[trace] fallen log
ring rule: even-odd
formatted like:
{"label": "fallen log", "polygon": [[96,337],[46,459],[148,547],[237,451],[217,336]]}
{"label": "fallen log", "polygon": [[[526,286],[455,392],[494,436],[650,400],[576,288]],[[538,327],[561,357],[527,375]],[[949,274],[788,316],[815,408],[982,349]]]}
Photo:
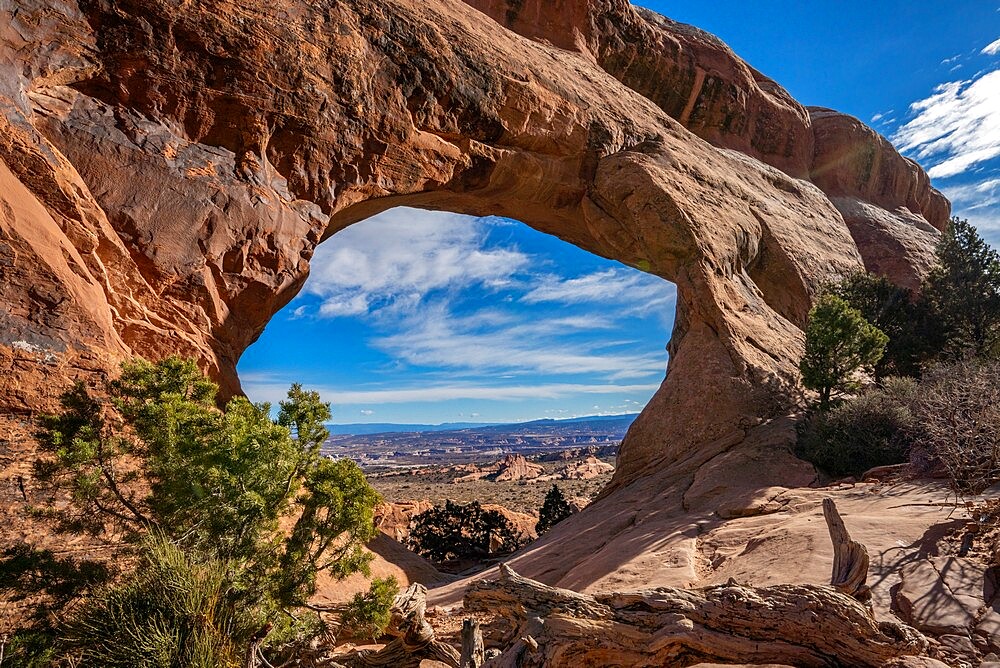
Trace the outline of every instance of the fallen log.
{"label": "fallen log", "polygon": [[705,662],[775,663],[802,666],[878,666],[895,657],[920,654],[928,647],[925,639],[917,631],[901,624],[876,621],[860,602],[826,585],[779,585],[756,588],[731,583],[693,590],[665,588],[592,596],[585,596],[526,579],[503,564],[499,579],[473,583],[465,595],[465,609],[514,616],[519,622],[518,639],[497,658],[485,663],[484,668],[544,666],[557,667],[664,665],[682,666]]}
{"label": "fallen log", "polygon": [[836,555],[831,585],[778,585],[751,588],[735,582],[689,590],[669,587],[591,596],[549,586],[523,577],[504,564],[497,579],[472,583],[465,594],[465,609],[509,616],[517,626],[505,651],[484,663],[484,668],[636,666],[687,666],[703,662],[784,664],[807,667],[840,666],[879,666],[896,657],[923,654],[928,642],[918,631],[898,622],[878,622],[865,602],[870,594],[866,584],[869,557],[863,546],[851,539],[832,501],[823,505]]}

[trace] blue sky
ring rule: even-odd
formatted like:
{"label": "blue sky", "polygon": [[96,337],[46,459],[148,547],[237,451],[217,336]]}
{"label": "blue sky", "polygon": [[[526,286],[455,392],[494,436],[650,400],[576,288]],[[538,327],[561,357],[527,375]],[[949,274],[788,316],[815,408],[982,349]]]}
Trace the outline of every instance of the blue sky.
{"label": "blue sky", "polygon": [[397,208],[344,229],[318,248],[306,287],[269,325],[259,341],[244,355],[238,370],[250,398],[277,402],[293,380],[317,390],[334,406],[335,422],[393,422],[414,423],[519,421],[539,418],[638,412],[662,380],[667,360],[665,349],[676,306],[674,286],[661,279],[597,257],[515,221]]}
{"label": "blue sky", "polygon": [[[252,400],[277,402],[292,381],[317,389],[333,405],[335,422],[395,422],[510,421],[638,411],[661,382],[667,360],[665,349],[675,310],[673,285],[592,255],[512,221],[396,208],[335,235],[318,249],[309,281],[299,296],[273,319],[259,341],[246,352],[238,367],[245,389]],[[956,213],[972,220],[991,241],[1000,244],[1000,0],[946,2],[858,1],[672,1],[641,4],[718,35],[754,67],[777,80],[804,104],[833,107],[865,120],[931,171],[934,183],[954,201]]]}

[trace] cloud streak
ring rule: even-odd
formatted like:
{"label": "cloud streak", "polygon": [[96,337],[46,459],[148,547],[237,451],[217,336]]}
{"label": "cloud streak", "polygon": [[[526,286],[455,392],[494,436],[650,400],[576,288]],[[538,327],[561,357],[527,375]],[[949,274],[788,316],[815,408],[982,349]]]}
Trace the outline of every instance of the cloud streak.
{"label": "cloud streak", "polygon": [[961,174],[980,164],[1000,156],[1000,70],[993,70],[972,79],[945,83],[935,88],[932,95],[911,105],[912,118],[894,133],[892,140],[902,150],[931,165],[928,173],[933,178],[946,178]]}
{"label": "cloud streak", "polygon": [[[562,383],[522,384],[501,386],[477,384],[446,383],[417,387],[358,389],[346,390],[321,386],[312,386],[308,389],[318,391],[323,399],[337,405],[365,405],[411,403],[431,403],[444,401],[473,399],[510,401],[529,399],[556,399],[583,394],[590,395],[616,395],[624,393],[650,393],[658,389],[658,384],[610,384]],[[288,385],[267,374],[248,374],[242,380],[245,391],[257,400],[275,403],[286,398]]]}
{"label": "cloud streak", "polygon": [[676,295],[673,286],[651,275],[614,269],[611,269],[568,279],[551,275],[545,276],[521,298],[522,302],[529,304],[552,302],[573,304],[588,302],[592,303],[605,302],[627,303],[645,310],[673,302]]}
{"label": "cloud streak", "polygon": [[399,207],[343,230],[318,248],[311,264],[312,270],[304,291],[321,299],[317,314],[324,317],[356,316],[383,311],[406,311],[414,308],[435,291],[452,291],[476,285],[489,287],[503,285],[512,275],[528,266],[529,257],[515,249],[483,249],[486,225],[478,219],[454,214],[445,214]]}
{"label": "cloud streak", "polygon": [[993,206],[1000,205],[1000,178],[991,178],[980,182],[952,186],[942,189],[943,194],[954,204],[956,208],[968,212]]}
{"label": "cloud streak", "polygon": [[573,336],[596,328],[611,329],[613,323],[587,318],[557,318],[532,320],[494,311],[479,312],[466,316],[453,315],[444,304],[436,304],[423,310],[404,322],[397,333],[374,339],[371,344],[410,366],[447,369],[467,373],[485,373],[600,374],[613,380],[661,375],[666,367],[666,354],[635,354],[618,350],[625,342],[609,340],[606,333],[599,338]]}
{"label": "cloud streak", "polygon": [[665,350],[655,354],[630,352],[634,342],[616,340],[608,334],[635,318],[655,317],[661,322],[668,320],[677,294],[673,285],[657,277],[618,267],[567,277],[536,269],[549,266],[545,259],[489,240],[490,231],[507,221],[398,208],[343,230],[318,249],[305,293],[319,298],[317,304],[295,307],[293,317],[366,318],[376,331],[367,344],[413,370],[472,375],[493,373],[563,375],[596,374],[609,381],[663,374],[666,363]]}

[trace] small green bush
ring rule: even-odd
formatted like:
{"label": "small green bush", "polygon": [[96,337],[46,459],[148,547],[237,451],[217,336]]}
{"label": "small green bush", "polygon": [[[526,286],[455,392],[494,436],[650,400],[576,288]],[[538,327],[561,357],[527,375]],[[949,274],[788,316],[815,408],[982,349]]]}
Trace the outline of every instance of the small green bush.
{"label": "small green bush", "polygon": [[520,547],[523,540],[512,523],[497,510],[484,510],[477,500],[465,505],[448,500],[444,506],[437,506],[414,517],[411,521],[409,544],[412,549],[422,556],[438,562],[443,562],[452,559],[480,559],[495,555],[511,553]]}
{"label": "small green bush", "polygon": [[226,564],[214,559],[196,561],[165,539],[150,539],[146,544],[140,567],[121,581],[104,588],[92,597],[65,630],[64,638],[71,651],[76,648],[80,663],[111,668],[170,668],[174,666],[233,668],[240,665],[242,657],[238,642],[250,637],[263,626],[263,620],[240,604],[239,597],[227,583]]}
{"label": "small green bush", "polygon": [[871,371],[883,355],[888,339],[884,333],[865,319],[861,312],[851,307],[841,298],[832,294],[823,294],[810,312],[806,332],[806,346],[804,355],[800,363],[803,385],[819,393],[819,409],[824,410],[829,408],[833,397],[838,394],[855,391],[858,386],[853,376],[860,370]]}
{"label": "small green bush", "polygon": [[859,475],[874,467],[907,462],[910,436],[915,428],[914,416],[908,405],[917,385],[909,379],[889,379],[884,388],[873,389],[859,396],[848,399],[826,411],[816,412],[802,426],[799,434],[798,455],[829,474],[838,476]]}
{"label": "small green bush", "polygon": [[382,579],[377,578],[372,581],[368,593],[356,593],[349,603],[341,619],[344,628],[348,630],[354,637],[376,639],[384,633],[391,620],[391,607],[395,597],[399,592],[399,583],[393,575]]}

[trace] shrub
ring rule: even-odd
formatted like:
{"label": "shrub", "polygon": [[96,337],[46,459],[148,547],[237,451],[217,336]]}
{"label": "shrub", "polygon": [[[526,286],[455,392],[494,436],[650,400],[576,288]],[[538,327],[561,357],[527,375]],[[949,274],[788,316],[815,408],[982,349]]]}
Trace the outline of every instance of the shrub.
{"label": "shrub", "polygon": [[391,620],[391,607],[396,596],[399,592],[399,583],[393,575],[386,578],[373,580],[367,593],[356,593],[349,603],[341,618],[342,625],[356,637],[365,637],[373,640],[384,634]]}
{"label": "shrub", "polygon": [[881,358],[888,340],[885,334],[865,320],[860,312],[850,307],[843,299],[832,294],[823,294],[810,312],[806,333],[806,349],[800,364],[803,382],[806,387],[819,392],[819,407],[824,410],[829,407],[832,396],[836,393],[855,390],[857,386],[853,379],[856,372],[862,369],[871,369]]}
{"label": "shrub", "polygon": [[960,495],[978,494],[1000,481],[1000,361],[965,360],[931,367],[925,372],[919,393],[913,400],[914,413],[919,416],[915,437],[916,441],[927,448],[948,473],[954,491]]}
{"label": "shrub", "polygon": [[908,403],[916,390],[916,382],[906,379],[888,379],[885,388],[874,388],[859,396],[848,399],[826,411],[815,412],[801,427],[799,434],[798,455],[827,473],[838,476],[859,475],[874,467],[902,463],[907,460],[910,436],[916,424]]}
{"label": "shrub", "polygon": [[539,519],[535,528],[536,532],[540,535],[572,514],[570,507],[558,486],[554,484],[546,495],[539,513]]}
{"label": "shrub", "polygon": [[438,506],[416,516],[411,521],[409,545],[419,554],[440,563],[449,559],[484,558],[488,556],[513,552],[522,544],[522,540],[511,522],[497,510],[484,510],[477,500],[464,505],[447,500],[445,506]]}
{"label": "shrub", "polygon": [[77,650],[80,663],[115,668],[149,667],[154,668],[177,666],[233,668],[240,665],[242,657],[240,646],[263,626],[263,620],[245,607],[227,583],[227,565],[215,559],[195,560],[163,538],[152,538],[146,543],[140,566],[127,577],[97,593],[65,628],[65,641],[70,648]]}

